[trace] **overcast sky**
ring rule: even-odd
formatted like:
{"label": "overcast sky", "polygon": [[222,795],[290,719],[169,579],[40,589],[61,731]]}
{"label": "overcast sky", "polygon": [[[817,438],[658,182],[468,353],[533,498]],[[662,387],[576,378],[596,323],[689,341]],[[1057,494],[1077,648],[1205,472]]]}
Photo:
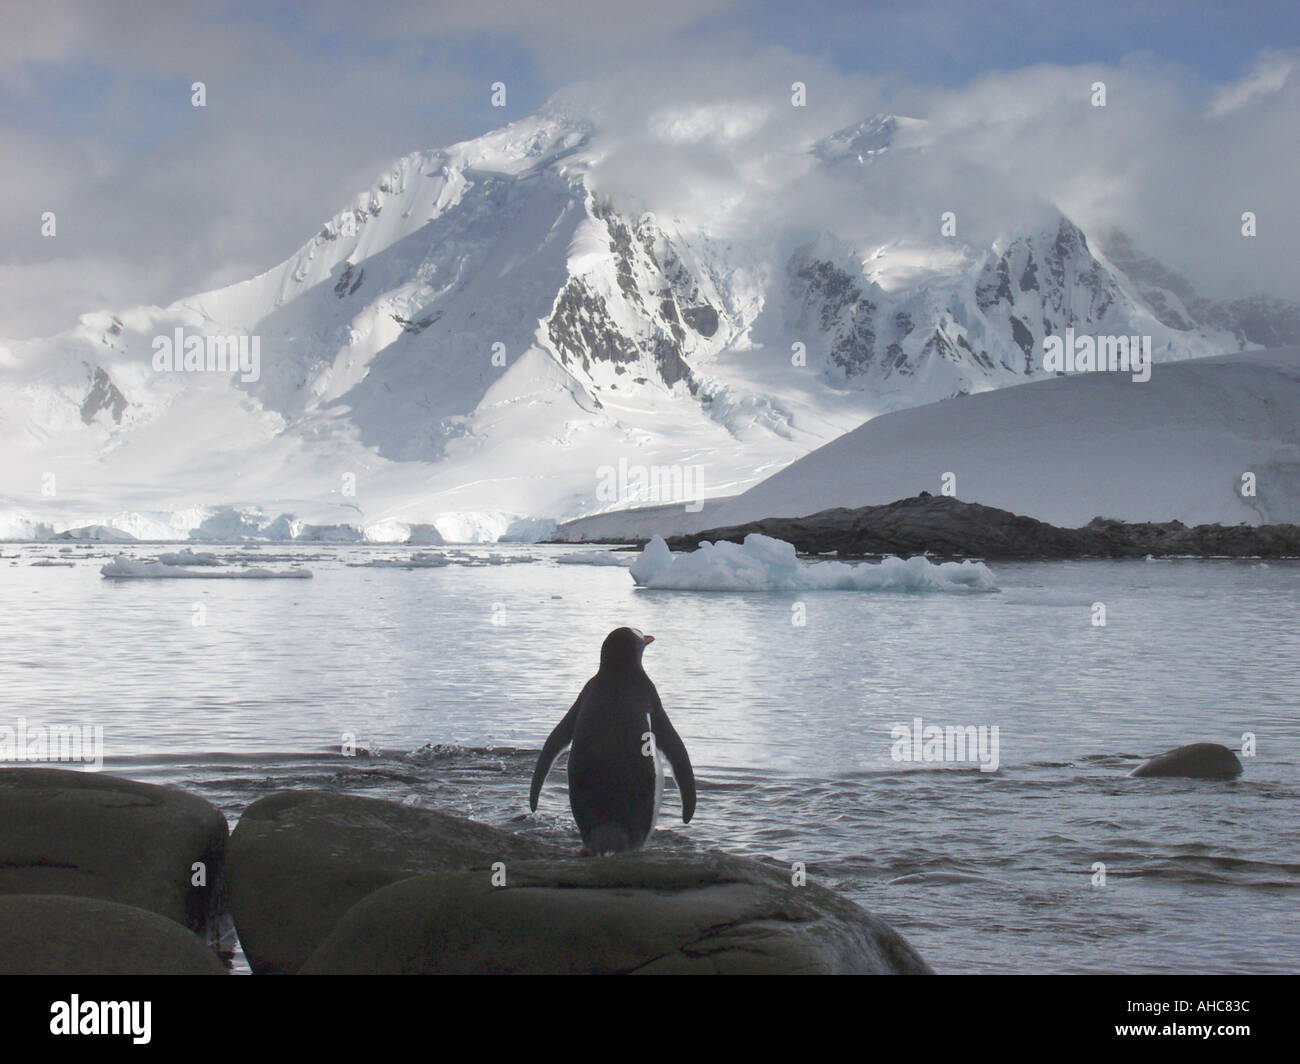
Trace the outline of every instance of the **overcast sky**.
{"label": "overcast sky", "polygon": [[[563,0],[478,0],[461,4],[399,0],[263,3],[0,0],[0,221],[0,336],[16,338],[62,331],[84,311],[161,302],[248,277],[286,259],[398,156],[463,140],[529,114],[562,89],[598,111],[614,146],[600,179],[653,207],[732,176],[779,181],[784,157],[837,127],[882,111],[928,118],[945,161],[911,171],[900,161],[893,194],[874,207],[877,228],[916,202],[991,206],[1004,193],[1042,195],[1087,225],[1118,224],[1214,296],[1263,291],[1300,299],[1300,213],[1294,201],[1300,160],[1300,9],[1293,0],[1193,4],[1161,0],[1064,4],[1015,0],[830,3],[658,0],[642,4]],[[710,136],[665,147],[662,129],[683,115]],[[798,113],[788,103],[791,80],[808,84],[809,107]],[[1260,235],[1248,241],[1239,234],[1241,211],[1256,211]],[[1107,108],[1087,107],[1088,85],[1107,82]],[[44,211],[57,214],[57,236],[40,235]],[[491,107],[492,83],[506,83],[506,107]],[[190,104],[194,81],[206,83],[207,107]],[[817,222],[834,225],[827,212],[853,206],[822,201]]]}

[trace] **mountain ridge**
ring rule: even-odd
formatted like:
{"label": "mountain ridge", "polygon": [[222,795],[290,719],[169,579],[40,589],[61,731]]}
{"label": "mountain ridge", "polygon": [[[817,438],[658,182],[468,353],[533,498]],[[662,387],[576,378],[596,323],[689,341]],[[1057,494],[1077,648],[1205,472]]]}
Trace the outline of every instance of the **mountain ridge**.
{"label": "mountain ridge", "polygon": [[[480,138],[402,157],[281,264],[243,282],[160,306],[84,315],[75,329],[56,337],[0,346],[0,419],[8,428],[0,501],[15,528],[34,514],[89,524],[127,510],[185,534],[203,509],[287,510],[320,525],[361,514],[363,522],[472,526],[488,538],[522,519],[562,519],[638,501],[598,497],[599,472],[612,458],[704,469],[705,497],[732,494],[880,413],[1042,377],[1042,340],[1061,331],[1152,335],[1156,362],[1216,354],[1300,325],[1300,313],[1284,300],[1231,308],[1198,303],[1127,244],[1115,256],[1140,275],[1135,282],[1062,213],[1036,205],[1025,213],[1047,220],[982,247],[939,237],[864,247],[829,231],[728,232],[703,219],[643,212],[634,217],[591,181],[605,150],[595,125],[561,109],[545,110]],[[878,115],[814,143],[803,161],[819,179],[824,167],[868,190],[900,134],[909,152],[935,150],[919,120]],[[263,355],[257,380],[153,372],[151,344],[176,327],[199,335],[258,335]],[[42,495],[46,473],[72,488]]]}

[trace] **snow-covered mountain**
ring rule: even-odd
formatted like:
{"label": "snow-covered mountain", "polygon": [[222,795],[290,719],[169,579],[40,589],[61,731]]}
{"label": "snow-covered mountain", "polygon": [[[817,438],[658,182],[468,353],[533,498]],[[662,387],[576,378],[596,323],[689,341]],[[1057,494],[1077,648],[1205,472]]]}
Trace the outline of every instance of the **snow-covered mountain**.
{"label": "snow-covered mountain", "polygon": [[[748,226],[627,205],[601,189],[592,172],[618,145],[586,119],[552,108],[472,141],[403,158],[281,265],[242,283],[161,306],[84,315],[76,329],[54,338],[0,344],[0,534],[26,535],[39,525],[107,524],[150,539],[349,523],[378,538],[403,538],[409,525],[432,524],[449,540],[535,534],[553,520],[639,503],[734,495],[876,414],[1041,378],[1043,338],[1064,332],[1150,336],[1157,363],[1241,349],[1297,326],[1296,306],[1278,301],[1252,308],[1199,304],[1121,239],[1107,257],[1061,212],[1026,204],[1026,223],[986,247],[939,235],[866,245],[769,211]],[[797,165],[871,195],[881,153],[939,151],[917,120],[882,115],[805,147]],[[731,201],[757,194],[741,181]],[[243,350],[243,371],[223,360]]]}

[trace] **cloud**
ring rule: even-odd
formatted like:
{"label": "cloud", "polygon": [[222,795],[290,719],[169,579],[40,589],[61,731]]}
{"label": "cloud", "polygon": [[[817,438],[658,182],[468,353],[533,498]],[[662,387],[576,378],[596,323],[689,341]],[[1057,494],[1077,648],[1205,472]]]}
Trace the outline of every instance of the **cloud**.
{"label": "cloud", "polygon": [[[250,8],[234,3],[83,5],[52,0],[33,9],[15,8],[0,44],[0,97],[9,120],[0,130],[0,225],[11,235],[1,272],[0,335],[16,337],[67,329],[82,310],[167,301],[259,272],[286,258],[401,154],[451,143],[522,116],[555,90],[554,106],[591,114],[602,130],[592,165],[593,184],[630,210],[688,214],[718,231],[760,231],[776,211],[810,233],[822,228],[857,244],[934,236],[941,211],[957,211],[960,236],[975,243],[995,239],[1041,203],[1055,203],[1087,227],[1120,226],[1211,295],[1300,291],[1296,208],[1288,179],[1300,162],[1300,88],[1294,52],[1272,48],[1237,80],[1221,85],[1155,55],[1134,53],[1114,63],[1032,63],[949,86],[849,70],[834,50],[797,39],[788,20],[764,24],[783,9],[731,0],[673,0],[614,11],[602,0],[567,0],[557,5],[507,2],[292,5]],[[881,111],[926,119],[862,173],[820,169],[808,151],[820,138]],[[902,10],[870,4],[870,32],[958,55],[972,26],[940,4],[923,2]],[[820,42],[848,34],[865,16],[834,8],[818,24]],[[989,32],[1002,33],[1030,10],[1017,2],[991,11]],[[489,85],[505,79],[512,106],[488,107]],[[58,212],[58,237],[41,238],[38,218],[45,209]],[[1258,215],[1258,237],[1240,236],[1240,215],[1248,209]],[[190,107],[190,83],[206,82],[208,107]],[[1091,106],[1091,85],[1106,82],[1107,106]],[[808,106],[792,107],[791,85],[804,84]]]}
{"label": "cloud", "polygon": [[[1300,170],[1300,80],[1291,74],[1294,56],[1272,53],[1239,82],[1216,91],[1186,69],[1148,55],[1130,56],[1121,64],[1037,65],[987,74],[960,88],[888,86],[788,52],[769,50],[760,56],[699,72],[671,70],[661,94],[638,93],[635,71],[587,88],[613,144],[594,170],[598,187],[635,210],[682,211],[718,228],[752,229],[778,215],[810,231],[826,230],[861,248],[902,238],[934,239],[944,210],[958,214],[960,237],[977,245],[1008,236],[1053,204],[1095,234],[1120,226],[1150,253],[1182,272],[1207,295],[1225,297],[1263,291],[1292,298],[1300,288],[1300,215],[1287,176]],[[925,119],[867,166],[829,173],[812,165],[807,147],[836,128],[884,109]],[[810,107],[790,107],[789,84],[796,75],[808,83]],[[1257,214],[1258,235],[1242,236],[1242,212]],[[1105,106],[1093,106],[1095,84],[1105,84]]]}
{"label": "cloud", "polygon": [[[316,6],[314,18],[320,26],[381,41],[397,38],[464,37],[490,35],[508,39],[526,51],[537,70],[554,83],[563,84],[616,69],[628,63],[683,54],[683,50],[709,47],[717,20],[753,5],[742,0],[657,0],[653,3],[612,5],[606,0],[474,0],[395,0],[377,7],[360,20],[352,0],[331,0]],[[485,68],[481,71],[485,84],[501,76],[501,71]]]}
{"label": "cloud", "polygon": [[[69,293],[86,294],[93,278],[99,294],[84,307],[170,301],[209,286],[261,272],[292,254],[330,217],[400,155],[460,139],[475,132],[460,115],[427,101],[460,100],[476,88],[451,63],[429,62],[430,54],[342,53],[263,24],[192,5],[75,6],[52,3],[49,20],[24,29],[32,49],[0,45],[0,88],[13,120],[0,133],[6,165],[0,173],[0,224],[6,234],[9,290],[0,301],[0,336],[44,335],[75,324]],[[55,238],[42,237],[39,216],[51,209],[59,219]],[[206,84],[207,106],[191,107],[192,82]]]}
{"label": "cloud", "polygon": [[[1300,166],[1300,78],[1277,76],[1295,58],[1275,55],[1266,62],[1267,78],[1256,72],[1218,95],[1207,109],[1202,103],[1211,89],[1186,72],[1150,57],[1134,56],[1117,66],[1043,67],[990,75],[961,90],[939,93],[931,102],[930,115],[956,156],[967,158],[1004,180],[1008,187],[1043,196],[1093,230],[1116,224],[1129,232],[1144,249],[1182,271],[1207,294],[1223,296],[1262,291],[1292,297],[1300,287],[1300,267],[1293,252],[1300,235],[1300,215],[1287,176]],[[1241,236],[1241,214],[1249,209],[1259,216],[1258,237]],[[1106,107],[1091,107],[1090,88],[1096,81],[1106,84]],[[1231,112],[1222,110],[1226,97],[1238,100]]]}
{"label": "cloud", "polygon": [[1209,111],[1210,117],[1220,117],[1238,110],[1259,97],[1266,97],[1280,92],[1285,88],[1295,69],[1295,58],[1276,52],[1271,52],[1261,56],[1249,74],[1239,81],[1225,86],[1217,92]]}

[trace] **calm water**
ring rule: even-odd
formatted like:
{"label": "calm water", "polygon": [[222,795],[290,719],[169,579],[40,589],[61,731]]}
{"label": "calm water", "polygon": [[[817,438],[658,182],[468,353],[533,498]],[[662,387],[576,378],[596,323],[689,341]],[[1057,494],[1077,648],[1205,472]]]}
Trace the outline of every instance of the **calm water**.
{"label": "calm water", "polygon": [[[635,590],[624,569],[555,565],[571,548],[526,547],[467,552],[537,559],[527,563],[412,570],[350,567],[349,562],[405,556],[406,548],[353,547],[256,551],[278,567],[299,560],[315,572],[313,581],[105,581],[98,570],[115,548],[4,547],[0,567],[0,722],[102,724],[108,771],[197,790],[221,806],[233,822],[256,797],[288,785],[325,787],[422,804],[577,844],[559,768],[551,774],[538,815],[527,815],[527,787],[537,749],[594,670],[606,631],[629,623],[658,637],[644,660],[696,765],[700,807],[685,827],[671,788],[653,846],[718,849],[807,865],[810,878],[843,891],[890,922],[941,972],[1294,972],[1300,969],[1300,678],[1296,627],[1300,564],[1198,561],[993,565],[1000,593],[703,593]],[[918,717],[928,724],[999,727],[999,768],[894,762],[890,729]],[[1139,759],[1192,740],[1238,746],[1249,731],[1258,749],[1237,783],[1124,778]],[[346,732],[375,755],[344,758],[337,751]],[[1092,603],[1105,603],[1107,626],[1093,626]],[[72,558],[74,567],[40,567],[32,562]],[[1094,863],[1106,865],[1106,885],[1093,886]],[[807,624],[791,623],[800,602]]]}

